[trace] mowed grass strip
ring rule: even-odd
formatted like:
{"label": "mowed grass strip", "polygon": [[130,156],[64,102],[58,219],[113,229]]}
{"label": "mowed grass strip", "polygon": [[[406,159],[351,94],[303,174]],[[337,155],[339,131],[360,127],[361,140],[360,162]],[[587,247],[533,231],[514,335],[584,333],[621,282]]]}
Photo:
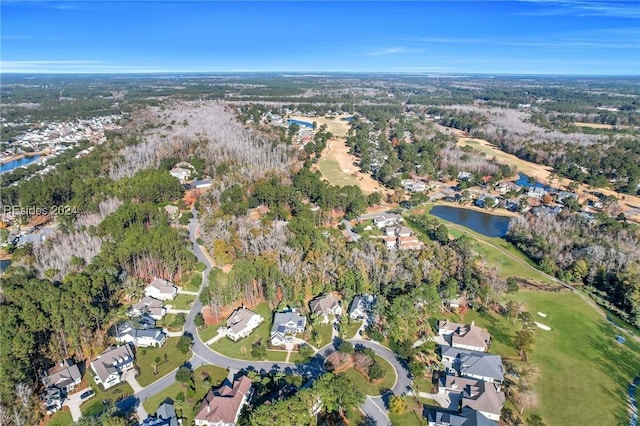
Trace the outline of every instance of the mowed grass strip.
{"label": "mowed grass strip", "polygon": [[328,180],[330,184],[340,186],[353,185],[358,186],[359,184],[357,178],[347,173],[343,172],[339,164],[336,160],[332,160],[323,157],[318,160],[318,168],[322,174],[323,177]]}
{"label": "mowed grass strip", "polygon": [[44,423],[48,426],[66,426],[71,425],[74,423],[70,412],[68,407],[64,407],[58,411]]}
{"label": "mowed grass strip", "polygon": [[[547,425],[583,425],[596,424],[605,425],[628,424],[627,388],[632,379],[640,373],[640,346],[629,337],[623,345],[616,342],[617,333],[613,326],[576,294],[569,292],[559,293],[532,291],[521,291],[511,298],[522,301],[537,321],[550,327],[551,331],[536,329],[534,347],[529,354],[529,362],[537,366],[540,373],[535,386],[538,396],[538,405],[532,411],[540,414]],[[537,312],[545,313],[547,317],[538,316]]]}

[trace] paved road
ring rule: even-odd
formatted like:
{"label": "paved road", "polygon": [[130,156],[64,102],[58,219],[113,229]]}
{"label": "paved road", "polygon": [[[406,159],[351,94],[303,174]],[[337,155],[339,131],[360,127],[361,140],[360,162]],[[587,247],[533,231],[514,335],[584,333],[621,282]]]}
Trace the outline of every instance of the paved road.
{"label": "paved road", "polygon": [[[212,350],[199,337],[194,322],[195,315],[204,307],[197,296],[195,301],[186,319],[184,330],[194,336],[193,355],[189,362],[193,368],[205,365],[211,364],[232,370],[242,370],[251,369],[264,372],[275,371],[280,371],[299,374],[308,377],[317,377],[325,372],[324,365],[324,359],[335,350],[333,344],[327,345],[319,350],[311,360],[304,364],[298,364],[279,362],[265,362],[247,361],[230,358]],[[353,339],[352,342],[372,349],[391,364],[396,372],[397,380],[390,393],[401,394],[407,391],[411,384],[408,370],[392,351],[374,342]],[[162,392],[168,387],[175,382],[175,370],[139,391],[132,397],[122,402],[123,407],[138,403],[142,403],[148,398]],[[368,397],[360,408],[363,412],[381,426],[390,425],[385,402],[390,392],[381,397]],[[199,261],[207,266],[203,273],[203,282],[199,292],[208,285],[208,279],[209,273],[213,267],[208,257],[196,242],[196,231],[198,227],[197,211],[193,210],[194,217],[190,222],[188,227],[194,252]]]}

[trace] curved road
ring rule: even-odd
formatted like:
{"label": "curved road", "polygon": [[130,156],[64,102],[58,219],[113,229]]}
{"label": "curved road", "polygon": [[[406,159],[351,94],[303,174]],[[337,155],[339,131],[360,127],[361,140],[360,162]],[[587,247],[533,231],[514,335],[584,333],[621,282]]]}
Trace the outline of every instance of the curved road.
{"label": "curved road", "polygon": [[[196,242],[196,233],[199,226],[197,210],[193,209],[194,216],[188,226],[190,237],[193,247],[193,251],[200,262],[204,263],[207,267],[203,273],[203,280],[200,289],[186,320],[184,331],[194,336],[194,343],[192,348],[193,356],[189,361],[193,368],[210,364],[233,370],[241,370],[252,369],[265,372],[274,371],[280,371],[299,374],[308,377],[316,377],[325,372],[324,365],[324,358],[336,350],[332,344],[327,345],[320,349],[310,361],[304,364],[298,364],[279,362],[246,361],[227,357],[211,349],[203,343],[198,334],[194,321],[196,314],[202,310],[203,306],[199,299],[200,290],[207,286],[209,273],[213,267],[208,257]],[[399,395],[409,390],[412,382],[407,368],[392,351],[374,342],[357,339],[351,339],[352,343],[359,344],[372,349],[392,365],[396,373],[397,380],[390,392]],[[368,396],[360,408],[364,414],[374,420],[380,426],[390,424],[386,407],[387,397],[391,395],[388,391],[384,396]],[[161,392],[175,382],[175,370],[174,370],[138,392],[133,397],[142,403],[148,398]]]}

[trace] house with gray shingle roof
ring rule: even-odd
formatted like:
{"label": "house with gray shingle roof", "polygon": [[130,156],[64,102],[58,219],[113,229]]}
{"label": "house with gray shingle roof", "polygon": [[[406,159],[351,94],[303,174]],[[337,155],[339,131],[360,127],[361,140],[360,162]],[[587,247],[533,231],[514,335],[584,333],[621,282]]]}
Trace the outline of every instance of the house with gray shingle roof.
{"label": "house with gray shingle roof", "polygon": [[332,292],[327,294],[321,295],[315,298],[309,302],[311,313],[323,317],[323,323],[328,323],[330,315],[342,315],[342,308],[339,299],[334,296]]}
{"label": "house with gray shingle roof", "polygon": [[292,311],[288,312],[278,312],[274,314],[274,318],[270,336],[270,341],[273,346],[279,346],[284,344],[293,342],[292,336],[303,333],[306,326],[306,317],[299,314],[298,312]]}
{"label": "house with gray shingle roof", "polygon": [[456,373],[461,376],[482,380],[500,385],[504,379],[502,360],[500,356],[481,352],[445,346],[441,346],[442,358],[442,362],[449,373]]}
{"label": "house with gray shingle roof", "polygon": [[225,332],[228,337],[235,342],[247,336],[264,321],[264,318],[257,313],[243,307],[237,309],[228,317]]}
{"label": "house with gray shingle roof", "polygon": [[69,359],[52,368],[47,371],[47,375],[42,380],[45,388],[55,387],[66,393],[74,390],[76,385],[80,384],[82,377],[77,364]]}
{"label": "house with gray shingle roof", "polygon": [[135,356],[129,344],[125,344],[114,348],[111,348],[99,355],[90,365],[95,374],[94,381],[98,384],[102,384],[106,390],[122,381],[122,373],[134,367]]}
{"label": "house with gray shingle roof", "polygon": [[502,408],[505,402],[505,394],[501,392],[496,384],[475,379],[449,375],[445,375],[440,377],[438,384],[438,393],[442,395],[448,395],[451,400],[458,406],[462,408],[467,407],[479,411],[490,420],[499,421]]}

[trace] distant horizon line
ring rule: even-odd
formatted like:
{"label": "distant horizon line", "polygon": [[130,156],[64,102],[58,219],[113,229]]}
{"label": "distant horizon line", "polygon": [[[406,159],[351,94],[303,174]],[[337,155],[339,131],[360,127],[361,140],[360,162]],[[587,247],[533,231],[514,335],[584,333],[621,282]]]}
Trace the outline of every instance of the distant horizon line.
{"label": "distant horizon line", "polygon": [[541,77],[625,77],[640,78],[640,74],[621,74],[597,73],[593,74],[579,73],[537,73],[515,72],[460,72],[426,71],[288,71],[284,70],[274,71],[250,71],[246,70],[232,71],[189,71],[170,70],[166,71],[109,71],[99,72],[77,71],[12,71],[6,72],[0,71],[0,76],[42,76],[73,75],[82,76],[99,75],[106,76],[129,75],[166,75],[170,74],[187,75],[219,75],[264,74],[278,74],[284,76],[290,75],[312,77],[320,77],[330,75],[400,75],[409,76],[413,75],[426,76],[496,76],[518,76]]}

